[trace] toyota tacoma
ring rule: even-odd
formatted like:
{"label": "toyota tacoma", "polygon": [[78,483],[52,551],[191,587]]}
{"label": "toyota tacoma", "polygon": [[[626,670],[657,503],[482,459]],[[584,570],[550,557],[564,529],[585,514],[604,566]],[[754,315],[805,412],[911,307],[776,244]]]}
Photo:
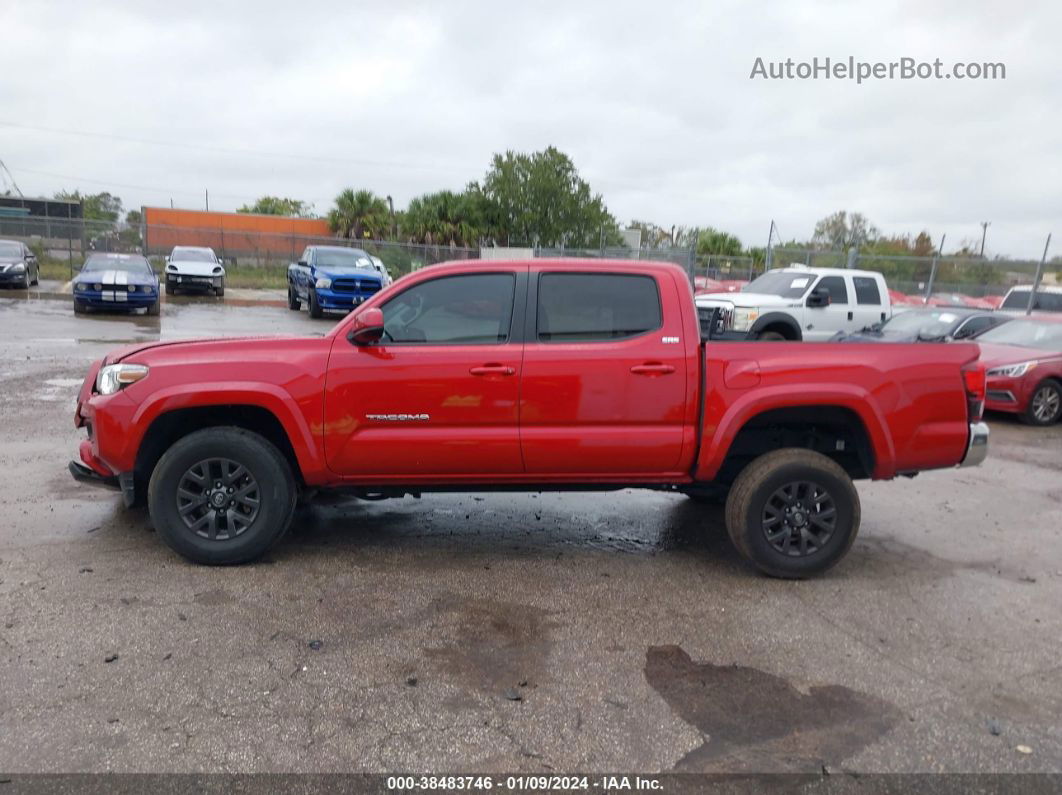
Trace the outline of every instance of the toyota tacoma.
{"label": "toyota tacoma", "polygon": [[853,479],[882,479],[980,462],[987,452],[988,428],[981,421],[986,381],[975,344],[917,345],[747,343],[711,340],[711,319],[699,318],[687,275],[674,264],[544,258],[530,262],[456,262],[421,269],[368,299],[324,336],[142,343],[114,351],[92,365],[78,396],[74,423],[88,432],[69,471],[79,480],[120,489],[127,504],[146,502],[158,534],[177,552],[198,563],[229,564],[252,560],[274,545],[291,525],[297,499],[327,488],[375,499],[436,491],[616,489],[635,487],[681,492],[698,501],[725,499],[727,530],[740,554],[765,573],[800,578],[827,570],[848,552],[860,525],[860,503]]}

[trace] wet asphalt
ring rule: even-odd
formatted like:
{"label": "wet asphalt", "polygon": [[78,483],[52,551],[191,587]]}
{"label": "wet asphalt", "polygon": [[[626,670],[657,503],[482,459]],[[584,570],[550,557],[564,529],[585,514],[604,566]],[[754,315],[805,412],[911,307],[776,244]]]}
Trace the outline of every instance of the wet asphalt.
{"label": "wet asphalt", "polygon": [[1037,431],[994,416],[991,458],[980,469],[928,472],[913,480],[859,484],[864,516],[861,534],[846,560],[826,576],[807,582],[772,581],[746,568],[728,544],[721,511],[659,492],[434,495],[375,503],[333,498],[299,510],[293,531],[265,562],[223,570],[188,564],[159,543],[144,510],[125,511],[118,495],[78,485],[65,471],[81,437],[72,422],[76,391],[90,360],[127,341],[264,333],[322,334],[331,324],[275,307],[190,297],[166,303],[161,318],[96,315],[75,318],[68,301],[0,293],[0,771],[375,771],[468,772],[713,771],[1062,771],[1062,426]]}

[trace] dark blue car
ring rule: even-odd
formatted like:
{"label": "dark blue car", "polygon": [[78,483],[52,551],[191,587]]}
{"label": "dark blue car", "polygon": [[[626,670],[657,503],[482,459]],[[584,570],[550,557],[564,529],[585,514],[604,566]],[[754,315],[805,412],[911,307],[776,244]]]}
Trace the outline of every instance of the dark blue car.
{"label": "dark blue car", "polygon": [[305,249],[298,262],[290,264],[288,270],[288,305],[291,310],[299,310],[303,301],[307,302],[310,316],[316,318],[322,317],[324,311],[336,311],[349,312],[383,288],[383,278],[367,252],[360,249],[335,246],[310,246]]}
{"label": "dark blue car", "polygon": [[147,259],[141,255],[98,253],[89,255],[83,267],[72,282],[73,301],[75,314],[80,314],[90,309],[112,309],[131,310],[145,308],[148,315],[158,315],[160,310],[160,289],[159,280]]}

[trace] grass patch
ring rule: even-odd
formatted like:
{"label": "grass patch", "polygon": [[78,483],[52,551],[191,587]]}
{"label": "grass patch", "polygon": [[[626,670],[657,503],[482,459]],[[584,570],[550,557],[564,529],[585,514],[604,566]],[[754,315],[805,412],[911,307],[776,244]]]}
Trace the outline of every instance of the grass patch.
{"label": "grass patch", "polygon": [[234,267],[230,265],[226,267],[226,286],[234,288],[263,289],[285,289],[287,284],[287,266]]}

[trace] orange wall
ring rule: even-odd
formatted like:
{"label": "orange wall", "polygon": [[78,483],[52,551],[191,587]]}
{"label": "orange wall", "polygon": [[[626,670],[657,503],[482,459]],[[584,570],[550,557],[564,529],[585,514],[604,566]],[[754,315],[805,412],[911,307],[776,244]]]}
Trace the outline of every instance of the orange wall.
{"label": "orange wall", "polygon": [[208,246],[220,254],[272,253],[295,256],[313,239],[332,237],[326,220],[304,219],[279,216],[144,207],[145,243],[149,253],[167,253],[175,245]]}

